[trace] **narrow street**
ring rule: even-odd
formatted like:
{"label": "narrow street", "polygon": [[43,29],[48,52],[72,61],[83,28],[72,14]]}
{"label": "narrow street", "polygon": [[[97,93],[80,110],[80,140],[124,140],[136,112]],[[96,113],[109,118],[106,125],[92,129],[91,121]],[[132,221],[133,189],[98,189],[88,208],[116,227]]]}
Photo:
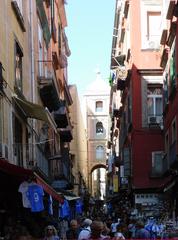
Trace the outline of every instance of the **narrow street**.
{"label": "narrow street", "polygon": [[87,2],[82,0],[2,0],[0,11],[0,213],[0,240],[86,240],[163,239],[178,239],[178,37],[178,0],[92,0]]}

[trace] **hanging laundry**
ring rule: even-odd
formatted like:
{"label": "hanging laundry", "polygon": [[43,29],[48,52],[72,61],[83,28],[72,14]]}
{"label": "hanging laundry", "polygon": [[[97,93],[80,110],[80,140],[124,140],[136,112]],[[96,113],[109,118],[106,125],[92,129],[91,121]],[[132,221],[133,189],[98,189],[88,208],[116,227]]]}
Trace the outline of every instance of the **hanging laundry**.
{"label": "hanging laundry", "polygon": [[48,211],[49,215],[53,215],[53,200],[51,195],[49,195],[48,202]]}
{"label": "hanging laundry", "polygon": [[27,195],[31,205],[31,211],[34,212],[39,212],[44,210],[43,198],[44,194],[43,188],[39,185],[35,183],[34,182],[32,186],[31,184],[28,188]]}
{"label": "hanging laundry", "polygon": [[18,192],[20,192],[22,195],[22,199],[23,207],[26,208],[31,208],[31,205],[27,195],[28,188],[32,183],[27,182],[29,181],[25,181],[21,183],[19,187]]}
{"label": "hanging laundry", "polygon": [[71,216],[70,215],[70,207],[67,200],[66,201],[65,199],[63,204],[60,204],[59,213],[59,217],[63,218]]}

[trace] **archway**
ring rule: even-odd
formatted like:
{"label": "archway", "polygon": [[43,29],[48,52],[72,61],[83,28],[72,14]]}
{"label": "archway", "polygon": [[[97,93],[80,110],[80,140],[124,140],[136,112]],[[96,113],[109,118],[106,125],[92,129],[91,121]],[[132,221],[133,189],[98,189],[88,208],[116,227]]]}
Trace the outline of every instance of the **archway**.
{"label": "archway", "polygon": [[93,166],[90,171],[90,178],[91,194],[95,199],[100,200],[104,200],[106,195],[106,166],[103,164],[97,164]]}

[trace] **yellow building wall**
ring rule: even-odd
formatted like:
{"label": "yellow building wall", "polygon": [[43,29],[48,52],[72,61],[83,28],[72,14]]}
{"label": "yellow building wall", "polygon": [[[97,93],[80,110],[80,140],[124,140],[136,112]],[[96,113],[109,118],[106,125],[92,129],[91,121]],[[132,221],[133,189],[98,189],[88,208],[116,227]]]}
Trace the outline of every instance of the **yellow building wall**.
{"label": "yellow building wall", "polygon": [[[73,103],[70,109],[70,113],[71,121],[73,128],[73,139],[70,146],[71,153],[75,155],[75,161],[73,169],[73,173],[77,183],[79,179],[78,176],[78,172],[80,171],[85,182],[88,187],[88,170],[87,149],[87,143],[86,130],[84,124],[83,117],[82,119],[81,107],[78,95],[76,86],[74,85],[70,85],[70,91],[73,101]],[[75,191],[77,191],[77,187],[75,187]]]}

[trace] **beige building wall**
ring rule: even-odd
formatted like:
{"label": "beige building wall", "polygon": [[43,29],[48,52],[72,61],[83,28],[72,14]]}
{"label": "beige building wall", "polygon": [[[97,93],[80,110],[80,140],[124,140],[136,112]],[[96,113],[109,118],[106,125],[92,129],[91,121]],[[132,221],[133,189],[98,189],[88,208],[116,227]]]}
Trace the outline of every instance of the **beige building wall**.
{"label": "beige building wall", "polygon": [[8,159],[13,162],[12,143],[13,145],[12,132],[12,114],[13,110],[12,101],[12,97],[14,96],[15,66],[15,41],[17,41],[24,55],[23,58],[23,85],[24,93],[28,98],[31,94],[31,82],[30,84],[31,76],[31,65],[30,42],[29,33],[30,31],[28,22],[29,20],[29,7],[23,0],[22,8],[21,12],[23,17],[25,30],[21,27],[18,21],[11,3],[13,1],[1,1],[0,14],[0,61],[2,64],[4,69],[3,72],[3,77],[7,85],[4,89],[5,94],[0,97],[0,142],[5,144],[8,148]]}
{"label": "beige building wall", "polygon": [[[70,92],[73,100],[73,104],[70,108],[70,113],[71,121],[73,128],[73,140],[71,141],[70,150],[71,154],[75,155],[73,165],[73,175],[75,176],[75,180],[77,184],[79,183],[79,172],[80,172],[85,182],[87,187],[88,187],[88,171],[87,150],[87,140],[86,131],[83,118],[82,115],[80,101],[79,99],[76,85],[70,85]],[[79,185],[75,185],[74,192],[78,195],[82,189],[78,189]]]}

